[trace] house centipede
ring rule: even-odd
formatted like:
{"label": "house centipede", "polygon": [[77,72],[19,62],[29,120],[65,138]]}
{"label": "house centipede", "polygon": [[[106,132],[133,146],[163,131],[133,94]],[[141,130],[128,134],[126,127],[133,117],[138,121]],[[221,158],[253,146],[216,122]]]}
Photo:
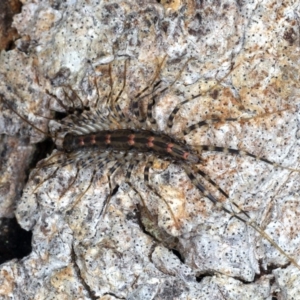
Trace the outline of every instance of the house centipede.
{"label": "house centipede", "polygon": [[[110,163],[107,173],[109,178],[120,168],[125,171],[125,182],[139,195],[139,191],[131,184],[131,176],[135,166],[144,163],[144,181],[148,189],[159,197],[167,206],[176,227],[180,227],[169,205],[163,198],[150,184],[150,170],[153,166],[154,161],[157,157],[178,165],[183,169],[194,186],[217,207],[255,230],[294,265],[300,270],[300,267],[296,260],[279,247],[248,213],[235,202],[231,200],[228,194],[212,179],[203,171],[197,168],[197,164],[202,164],[201,154],[207,152],[222,152],[231,155],[247,156],[255,160],[261,161],[272,166],[286,169],[292,172],[297,170],[280,166],[263,157],[258,156],[244,150],[208,145],[193,146],[186,143],[183,138],[194,130],[213,124],[228,122],[241,121],[236,118],[214,118],[202,120],[187,127],[179,138],[172,136],[171,132],[177,113],[186,103],[201,96],[201,94],[197,95],[178,104],[173,109],[167,120],[167,129],[165,133],[159,132],[156,120],[153,115],[153,111],[157,98],[171,88],[180,75],[168,86],[164,86],[159,77],[165,58],[158,65],[149,85],[141,90],[130,102],[130,114],[124,112],[119,103],[126,84],[127,59],[124,65],[124,73],[123,86],[117,96],[113,97],[113,85],[111,77],[111,64],[109,68],[111,91],[103,106],[99,106],[97,101],[94,109],[89,111],[85,110],[83,102],[73,90],[71,96],[65,93],[66,97],[75,108],[73,97],[78,98],[81,105],[79,115],[74,108],[69,117],[61,121],[61,127],[58,132],[62,134],[61,141],[61,148],[39,165],[37,169],[55,166],[64,167],[71,164],[75,164],[77,168],[93,168],[93,174],[87,188],[78,197],[70,209],[75,207],[90,187],[97,171],[102,169]],[[2,96],[2,101],[24,121],[29,122],[12,107]],[[223,199],[220,199],[210,192],[207,185],[217,190]],[[104,204],[101,213],[105,215],[111,194]],[[68,109],[61,100],[49,92],[67,112]],[[35,130],[42,131],[37,127],[31,124]],[[46,180],[54,176],[55,170]],[[140,195],[143,206],[146,205]],[[43,182],[36,186],[36,191]],[[199,178],[205,181],[204,185]],[[55,139],[58,137],[50,135]],[[70,184],[74,184],[75,179]]]}

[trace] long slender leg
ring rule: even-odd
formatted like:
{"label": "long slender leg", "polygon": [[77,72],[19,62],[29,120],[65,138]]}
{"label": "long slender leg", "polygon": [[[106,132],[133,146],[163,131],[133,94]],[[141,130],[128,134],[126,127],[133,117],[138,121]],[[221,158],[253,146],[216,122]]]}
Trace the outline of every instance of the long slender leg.
{"label": "long slender leg", "polygon": [[226,197],[228,198],[229,197],[227,193],[216,184],[206,173],[201,170],[197,169],[195,168],[197,167],[191,167],[194,172],[198,174],[202,177],[212,185],[221,193]]}
{"label": "long slender leg", "polygon": [[[67,112],[71,109],[65,105],[62,101],[61,99],[60,99],[55,95],[48,90],[46,88],[45,92],[50,96],[53,98],[55,98],[55,99],[62,108]],[[71,101],[72,105],[72,109],[74,112],[75,108],[74,103],[75,102]]]}
{"label": "long slender leg", "polygon": [[109,63],[109,79],[110,91],[107,97],[107,105],[110,105],[111,100],[113,93],[113,85],[112,74],[112,70],[111,63]]}
{"label": "long slender leg", "polygon": [[[288,259],[300,270],[300,265],[296,261],[296,260],[289,255],[276,243],[273,240],[257,223],[254,219],[251,219],[247,212],[242,209],[238,204],[233,201],[228,197],[226,197],[227,201],[226,200],[227,204],[234,205],[236,212],[231,208],[227,207],[210,193],[199,181],[195,176],[189,166],[185,164],[181,164],[187,175],[195,186],[200,190],[203,195],[213,202],[213,204],[220,208],[227,213],[233,217],[241,221],[251,227],[256,231],[264,238],[269,241],[269,243]],[[205,177],[203,177],[211,183],[211,180],[207,178],[205,173]],[[212,185],[215,185],[214,181]],[[241,214],[242,216],[237,215]]]}
{"label": "long slender leg", "polygon": [[[212,180],[206,173],[201,170],[198,169],[194,166],[187,167],[183,166],[183,168],[187,168],[185,170],[190,179],[192,180],[191,177],[193,177],[195,181],[197,181],[197,178],[194,178],[195,177],[191,171],[191,170],[196,174],[198,174],[213,186],[217,190],[224,196],[229,199],[229,195],[222,189],[217,185],[217,183]],[[205,188],[202,184],[202,188],[197,187],[203,194],[205,190]],[[243,213],[249,218],[251,217],[244,211]],[[235,206],[237,205],[233,202],[231,203]],[[215,203],[213,200],[208,197],[209,199]],[[214,196],[213,198],[219,202]],[[188,174],[188,170],[190,171]],[[199,184],[201,185],[200,182]]]}
{"label": "long slender leg", "polygon": [[153,125],[157,124],[156,123],[156,121],[153,117],[153,110],[156,100],[157,97],[162,94],[166,91],[171,89],[171,88],[178,80],[182,74],[183,70],[184,70],[188,63],[191,59],[188,59],[184,64],[179,73],[178,73],[176,77],[171,84],[168,85],[159,89],[160,87],[161,81],[156,82],[158,83],[153,84],[153,88],[152,92],[144,96],[145,97],[151,96],[149,100],[148,99],[146,118],[147,118],[144,122],[147,120]]}
{"label": "long slender leg", "polygon": [[[122,128],[130,127],[130,126],[134,127],[134,124],[131,119],[126,116],[123,112],[119,104],[119,101],[126,87],[127,81],[126,82],[127,72],[127,61],[129,60],[125,60],[124,66],[123,77],[123,84],[120,91],[118,93],[116,97],[112,97],[112,95],[110,96],[109,107],[110,113],[108,117],[109,121],[111,122],[110,127],[112,123],[113,124],[119,129],[120,125],[124,127]],[[111,92],[112,94],[113,88],[111,70],[110,71]]]}
{"label": "long slender leg", "polygon": [[[193,100],[202,96],[204,95],[202,94],[206,94],[210,91],[216,87],[216,85],[223,81],[224,79],[228,77],[233,70],[239,66],[237,65],[235,66],[232,64],[230,69],[222,78],[218,79],[216,84],[210,87],[206,92],[197,94],[189,99],[185,100],[180,103],[177,104],[171,113],[168,119],[167,124],[168,128],[171,129],[173,125],[174,121],[174,119],[177,113],[183,105]],[[186,129],[187,131],[190,129]],[[189,132],[192,130],[193,130],[192,128]],[[232,121],[235,119],[230,120]],[[186,132],[184,135],[187,134]],[[229,121],[230,119],[230,118],[228,119]],[[200,126],[202,126],[201,123]],[[200,123],[203,121],[199,122]],[[194,125],[190,126],[191,127]],[[197,128],[199,127],[198,125]]]}
{"label": "long slender leg", "polygon": [[115,188],[113,190],[111,182],[111,178],[113,174],[119,167],[123,165],[121,161],[116,161],[109,169],[107,173],[109,186],[110,193],[106,199],[105,199],[104,203],[100,212],[100,216],[105,216],[108,206],[109,203],[116,190],[117,187],[118,190],[118,186]]}
{"label": "long slender leg", "polygon": [[119,118],[120,119],[126,120],[126,118],[120,107],[118,102],[120,98],[126,87],[126,83],[127,69],[127,60],[125,60],[124,66],[124,70],[123,83],[122,87],[118,94],[115,98],[116,99],[112,99],[111,104],[112,108],[115,113]]}
{"label": "long slender leg", "polygon": [[[279,167],[287,170],[299,172],[300,170],[299,170],[292,168],[282,166],[279,164],[272,162],[266,158],[255,155],[247,151],[243,150],[225,147],[214,146],[208,145],[201,145],[199,146],[193,145],[193,148],[199,153],[201,153],[205,151],[211,151],[220,152],[243,156],[248,156],[253,158],[256,160],[262,161],[275,167]],[[191,131],[201,127],[215,123],[220,123],[236,121],[241,120],[237,118],[225,118],[223,119],[219,118],[215,118],[213,119],[207,120],[203,120],[186,128],[183,133],[185,135],[189,134]],[[174,113],[174,109],[170,116],[168,122],[168,126],[172,128],[173,122],[173,120],[176,113],[179,109]],[[245,119],[248,120],[250,119]]]}
{"label": "long slender leg", "polygon": [[[34,190],[33,193],[45,182],[54,177],[59,169],[60,168],[72,163],[73,161],[67,164],[62,166],[61,164],[56,164],[60,166],[58,167],[57,167],[53,173],[44,180],[42,181],[44,182],[39,183]],[[59,200],[63,197],[70,188],[75,182],[78,176],[79,171],[78,164],[76,164],[76,166],[77,170],[75,175],[73,179],[70,184],[69,184],[67,188],[64,189],[63,193],[59,196]],[[51,165],[45,165],[44,167],[49,167]],[[52,167],[54,165],[52,164],[51,164]],[[38,168],[41,169],[42,167]]]}
{"label": "long slender leg", "polygon": [[[75,161],[73,158],[69,159],[65,159],[64,154],[63,152],[59,152],[53,155],[34,170],[38,171],[42,169],[57,166],[57,167],[51,175],[50,175],[44,180],[36,186],[33,192],[33,193],[45,182],[52,178],[56,175],[59,168],[62,168],[74,162]],[[63,158],[52,161],[54,157],[54,159],[58,156],[63,156]],[[63,194],[67,191],[74,182],[73,181]],[[63,195],[60,196],[60,197],[61,198]],[[74,176],[77,177],[77,176],[78,175]]]}
{"label": "long slender leg", "polygon": [[220,152],[235,155],[244,156],[248,156],[258,161],[261,161],[268,164],[279,168],[284,169],[295,172],[300,172],[300,170],[283,166],[279,164],[273,162],[263,157],[258,156],[244,150],[236,149],[226,147],[222,147],[206,145],[202,145],[200,146],[193,146],[194,149],[200,154],[203,152]]}
{"label": "long slender leg", "polygon": [[144,181],[148,189],[152,192],[158,197],[163,200],[174,222],[176,228],[179,229],[180,227],[180,225],[171,208],[168,202],[156,191],[152,188],[149,182],[149,172],[150,168],[153,164],[153,157],[151,156],[146,164],[144,171]]}
{"label": "long slender leg", "polygon": [[2,101],[9,109],[10,110],[14,113],[23,121],[28,124],[32,127],[37,131],[48,137],[52,138],[52,136],[47,132],[45,132],[31,123],[23,116],[15,110],[11,104],[5,99],[4,100],[4,95],[0,94],[0,101]]}
{"label": "long slender leg", "polygon": [[58,151],[58,152],[52,155],[44,161],[43,162],[39,162],[37,167],[35,168],[37,171],[43,168],[45,168],[57,165],[61,165],[65,160],[62,158],[59,157],[64,157],[64,153],[60,151]]}
{"label": "long slender leg", "polygon": [[[64,91],[66,90],[63,90],[64,92],[65,97],[70,101],[73,103],[73,107],[75,106],[74,101],[72,98],[74,97],[79,100],[80,106],[79,110],[83,111],[85,106],[84,107],[84,103],[83,101],[79,96],[77,92],[69,85],[65,86],[72,92],[71,96],[67,95],[69,94]],[[76,110],[76,107],[73,109]]]}
{"label": "long slender leg", "polygon": [[[153,90],[152,92],[145,95],[143,95],[148,89],[149,91],[150,87],[154,87],[155,90],[155,81],[157,80],[160,73],[161,68],[165,61],[167,56],[165,56],[162,61],[163,62],[159,63],[152,80],[151,81],[149,85],[148,85],[143,89],[134,97],[132,105],[134,115],[136,116],[140,123],[143,123],[145,120],[144,116],[141,113],[140,107],[139,106],[139,102],[145,98],[153,93]],[[146,115],[147,117],[147,112]]]}
{"label": "long slender leg", "polygon": [[71,181],[67,188],[65,188],[59,197],[59,201],[62,197],[63,199],[63,197],[75,182],[77,180],[80,169],[79,168],[77,164],[76,166],[76,173],[73,179],[72,181],[71,179]]}
{"label": "long slender leg", "polygon": [[[125,118],[125,116],[120,108],[119,104],[117,103],[125,89],[126,85],[126,80],[127,64],[127,60],[125,60],[124,67],[124,72],[123,85],[117,96],[114,98],[113,96],[114,92],[114,88],[112,76],[112,63],[109,63],[108,68],[110,69],[108,70],[109,76],[109,82],[110,90],[109,95],[105,96],[106,100],[105,106],[109,109],[111,114],[114,114],[114,117]],[[95,109],[96,111],[99,107],[99,101],[101,97],[99,89],[96,78],[94,78],[93,83],[96,89],[97,93],[97,100],[95,104]]]}
{"label": "long slender leg", "polygon": [[109,65],[109,79],[110,91],[107,97],[106,103],[106,107],[108,108],[110,112],[108,116],[108,119],[112,122],[117,119],[117,115],[115,107],[115,104],[113,100],[114,87],[113,82],[112,75],[112,71],[111,62]]}
{"label": "long slender leg", "polygon": [[59,169],[59,167],[57,167],[51,175],[50,175],[44,180],[38,184],[35,188],[32,193],[34,194],[43,183],[54,177]]}
{"label": "long slender leg", "polygon": [[135,158],[130,160],[128,168],[126,174],[125,178],[125,182],[132,188],[139,197],[142,203],[144,208],[147,210],[147,213],[150,217],[151,215],[149,211],[143,198],[140,193],[133,185],[130,180],[131,175],[133,168],[133,167],[138,165],[142,159],[142,157],[139,158],[135,157]]}
{"label": "long slender leg", "polygon": [[[72,205],[72,207],[67,211],[70,211],[79,203],[82,198],[90,188],[93,182],[97,172],[97,168],[94,168],[92,174],[90,181],[87,187],[77,198]],[[119,161],[117,161],[109,168],[108,173],[109,183],[110,185],[110,178],[111,174],[112,174],[123,164]],[[100,163],[108,163],[105,160]],[[107,205],[105,203],[103,207]],[[107,202],[107,201],[108,200],[104,201]],[[102,209],[103,211],[103,208]]]}
{"label": "long slender leg", "polygon": [[90,188],[94,180],[96,172],[98,171],[94,168],[90,181],[86,189],[82,192],[80,194],[76,199],[69,209],[68,208],[67,213],[70,213],[73,209],[80,201],[82,198]]}
{"label": "long slender leg", "polygon": [[[129,167],[128,165],[127,171],[125,177],[125,181],[128,186],[134,191],[138,194],[142,202],[144,207],[147,209],[143,199],[139,192],[138,191],[133,185],[130,181],[132,171],[135,165],[136,166],[140,161],[137,159],[131,159],[129,162]],[[101,215],[105,215],[108,205],[113,194],[113,192],[111,192],[109,196],[107,198],[103,207],[101,211]],[[113,191],[113,190],[110,183],[110,190]],[[109,182],[111,181],[109,175]]]}
{"label": "long slender leg", "polygon": [[[183,132],[183,135],[187,135],[188,134],[192,131],[196,129],[203,127],[201,126],[209,125],[215,123],[220,123],[236,121],[241,120],[237,118],[212,118],[214,119],[203,120],[186,128]],[[174,116],[173,115],[172,122],[174,118]],[[173,112],[172,113],[170,116],[170,117],[172,116]]]}

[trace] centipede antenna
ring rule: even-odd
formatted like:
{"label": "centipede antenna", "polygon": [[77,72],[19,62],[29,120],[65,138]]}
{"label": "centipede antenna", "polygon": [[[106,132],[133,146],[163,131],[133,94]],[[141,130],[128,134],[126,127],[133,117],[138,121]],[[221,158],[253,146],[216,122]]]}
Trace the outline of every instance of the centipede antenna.
{"label": "centipede antenna", "polygon": [[6,105],[8,106],[10,110],[14,112],[18,117],[26,123],[33,127],[34,129],[48,137],[53,138],[49,133],[45,132],[31,123],[24,117],[13,108],[12,105],[10,105],[8,101],[4,100],[4,97],[1,93],[0,95],[1,101]]}
{"label": "centipede antenna", "polygon": [[55,98],[55,99],[62,108],[63,108],[66,112],[70,109],[65,105],[64,104],[61,100],[62,99],[59,99],[56,95],[52,93],[48,90],[46,88],[45,92],[50,96],[53,98]]}
{"label": "centipede antenna", "polygon": [[78,99],[81,107],[79,108],[82,112],[84,109],[84,104],[82,100],[76,92],[70,85],[66,85],[65,87],[67,87],[71,92],[72,93],[70,97],[69,94],[63,89],[65,97],[72,103],[73,109],[75,112],[76,108],[75,103],[73,99],[74,94],[75,96],[75,98]]}

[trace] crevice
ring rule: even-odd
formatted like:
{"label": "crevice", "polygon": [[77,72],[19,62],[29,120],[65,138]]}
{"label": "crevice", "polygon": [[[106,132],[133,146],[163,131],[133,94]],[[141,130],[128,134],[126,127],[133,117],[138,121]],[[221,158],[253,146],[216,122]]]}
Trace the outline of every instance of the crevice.
{"label": "crevice", "polygon": [[184,259],[181,254],[177,249],[170,249],[175,256],[177,256],[180,261],[184,264]]}
{"label": "crevice", "polygon": [[32,232],[22,229],[15,218],[2,218],[0,221],[0,264],[1,264],[7,261],[15,258],[20,259],[30,254],[32,250],[31,244],[32,236]]}
{"label": "crevice", "polygon": [[0,19],[0,50],[2,50],[9,51],[14,49],[15,47],[15,40],[19,38],[20,36],[16,28],[12,27],[13,17],[17,14],[21,12],[22,7],[22,3],[18,0],[12,0],[10,1],[0,1],[0,12],[1,10]]}
{"label": "crevice", "polygon": [[115,294],[110,292],[108,293],[103,294],[103,296],[110,295],[108,296],[112,296],[118,299],[127,299],[123,297],[119,297]]}
{"label": "crevice", "polygon": [[[177,237],[174,237],[168,234],[164,229],[159,227],[157,224],[158,224],[158,220],[157,216],[153,215],[151,215],[147,208],[144,207],[138,204],[137,205],[136,215],[137,217],[137,221],[143,233],[147,235],[157,243],[163,245],[163,246],[171,251],[173,251],[173,250],[178,252],[178,244],[179,242]],[[178,255],[174,253],[176,256]]]}
{"label": "crevice", "polygon": [[87,292],[89,296],[92,300],[95,300],[99,298],[97,297],[96,297],[95,293],[86,282],[82,276],[81,273],[81,271],[77,263],[77,257],[74,248],[74,247],[72,244],[71,251],[71,260],[73,263],[74,269],[76,273],[77,277],[80,281],[83,286]]}
{"label": "crevice", "polygon": [[254,282],[258,280],[263,276],[268,275],[273,275],[273,271],[279,268],[284,269],[290,265],[291,263],[289,262],[284,265],[280,266],[272,264],[268,265],[267,264],[267,269],[264,269],[263,266],[262,260],[259,260],[259,270],[260,270],[259,274],[256,274],[254,278]]}
{"label": "crevice", "polygon": [[216,275],[212,272],[208,272],[206,273],[202,273],[196,276],[195,279],[196,277],[196,282],[200,283],[203,279],[207,277],[212,277]]}
{"label": "crevice", "polygon": [[31,169],[35,168],[38,162],[50,155],[54,148],[55,148],[55,144],[52,140],[51,138],[48,138],[43,141],[35,144],[36,149],[32,157],[32,159],[29,165],[28,170],[27,179]]}

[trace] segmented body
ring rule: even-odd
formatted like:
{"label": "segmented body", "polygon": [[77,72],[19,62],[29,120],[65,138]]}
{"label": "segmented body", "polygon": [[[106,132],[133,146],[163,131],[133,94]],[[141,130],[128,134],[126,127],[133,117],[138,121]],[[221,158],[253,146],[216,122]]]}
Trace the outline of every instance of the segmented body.
{"label": "segmented body", "polygon": [[[180,108],[191,100],[202,95],[197,95],[177,105],[168,117],[166,133],[158,132],[153,112],[156,98],[165,92],[169,87],[163,86],[158,79],[159,73],[158,71],[151,83],[132,99],[130,104],[132,108],[131,115],[125,115],[118,102],[123,90],[113,99],[112,92],[108,97],[104,107],[96,108],[78,115],[74,114],[62,122],[60,131],[63,135],[62,150],[48,159],[40,167],[54,166],[65,166],[72,163],[81,167],[91,167],[95,173],[109,163],[111,164],[107,172],[110,176],[121,167],[125,172],[125,182],[138,192],[131,183],[131,176],[134,167],[143,161],[144,167],[144,182],[149,188],[160,196],[149,184],[149,170],[153,164],[154,157],[159,157],[165,160],[171,161],[181,166],[191,181],[205,197],[228,214],[251,226],[273,245],[281,253],[300,269],[297,261],[290,256],[277,245],[240,206],[230,199],[227,193],[222,189],[206,174],[196,167],[202,162],[201,153],[210,151],[223,152],[238,155],[246,155],[274,166],[278,165],[266,159],[241,150],[207,145],[201,145],[193,147],[184,143],[184,137],[194,130],[212,123],[237,121],[236,118],[220,119],[216,118],[203,120],[186,128],[180,140],[172,136],[171,131],[174,119]],[[222,194],[220,199],[207,189],[207,184],[212,186]],[[167,202],[165,202],[177,228],[181,227]],[[71,209],[80,201],[82,195],[80,195]],[[104,214],[108,199],[103,208],[102,213]],[[125,63],[124,77],[126,77],[126,65]],[[204,179],[205,185],[199,178]],[[285,168],[293,171],[293,169]]]}
{"label": "segmented body", "polygon": [[97,128],[92,128],[93,133],[82,135],[75,135],[69,132],[64,138],[63,145],[63,149],[68,153],[82,149],[114,150],[119,151],[134,151],[138,153],[145,153],[149,152],[161,157],[168,158],[177,161],[197,163],[199,162],[199,158],[196,153],[192,153],[188,146],[181,142],[175,140],[167,135],[160,133],[161,134],[147,130],[139,130],[123,129],[111,131],[96,131]]}

